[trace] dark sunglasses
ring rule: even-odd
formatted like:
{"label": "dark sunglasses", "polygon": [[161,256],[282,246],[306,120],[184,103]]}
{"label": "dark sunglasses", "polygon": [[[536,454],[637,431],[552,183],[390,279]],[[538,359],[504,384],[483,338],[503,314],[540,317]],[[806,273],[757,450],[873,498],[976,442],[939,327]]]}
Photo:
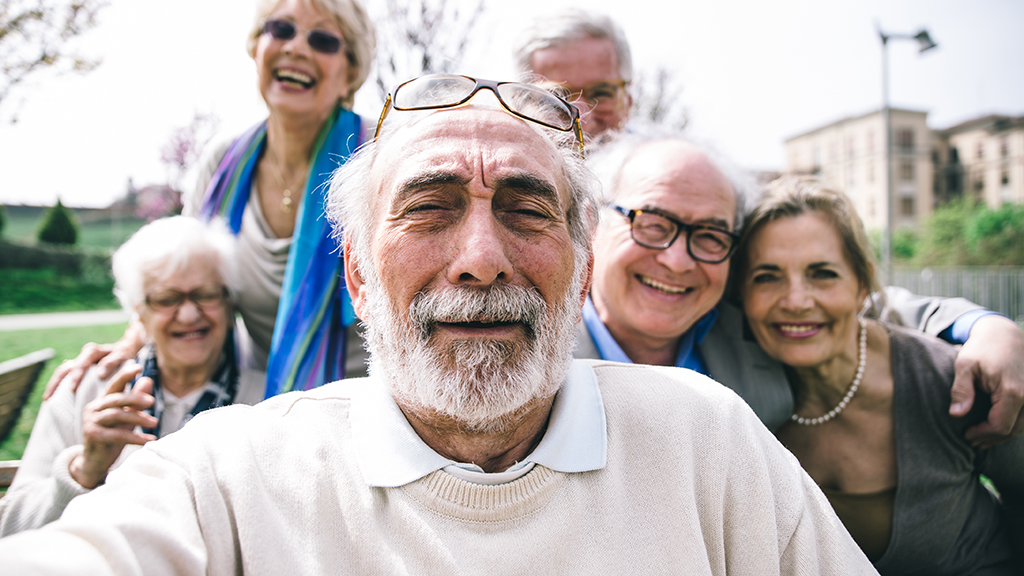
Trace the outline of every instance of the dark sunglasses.
{"label": "dark sunglasses", "polygon": [[[343,43],[340,37],[321,30],[306,31],[306,40],[312,50],[326,54],[334,54],[339,52]],[[295,37],[299,30],[294,24],[285,20],[272,19],[265,21],[263,27],[263,33],[268,34],[276,40],[287,41]]]}
{"label": "dark sunglasses", "polygon": [[379,136],[384,120],[392,109],[400,111],[429,110],[459,107],[466,103],[481,89],[490,90],[507,113],[554,130],[574,133],[580,153],[583,154],[584,144],[579,112],[577,108],[549,91],[534,85],[512,82],[500,82],[478,79],[460,75],[432,74],[419,77],[401,84],[389,93],[379,119],[374,139]]}

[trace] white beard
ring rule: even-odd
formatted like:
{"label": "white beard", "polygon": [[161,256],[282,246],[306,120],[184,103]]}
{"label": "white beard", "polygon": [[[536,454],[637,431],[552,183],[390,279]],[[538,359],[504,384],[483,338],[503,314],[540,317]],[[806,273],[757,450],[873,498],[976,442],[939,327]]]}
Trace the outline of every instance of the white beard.
{"label": "white beard", "polygon": [[[417,293],[408,311],[409,321],[405,321],[375,279],[367,278],[366,340],[370,356],[370,373],[387,381],[395,400],[404,408],[418,414],[443,416],[453,419],[469,432],[494,433],[515,425],[515,417],[532,403],[553,396],[562,385],[571,362],[576,330],[580,317],[579,304],[583,275],[578,273],[557,311],[549,309],[537,290],[497,283],[488,289],[462,288]],[[471,339],[454,341],[443,346],[431,340],[434,327],[438,322],[471,322],[520,322],[526,329],[525,336],[512,340]]]}

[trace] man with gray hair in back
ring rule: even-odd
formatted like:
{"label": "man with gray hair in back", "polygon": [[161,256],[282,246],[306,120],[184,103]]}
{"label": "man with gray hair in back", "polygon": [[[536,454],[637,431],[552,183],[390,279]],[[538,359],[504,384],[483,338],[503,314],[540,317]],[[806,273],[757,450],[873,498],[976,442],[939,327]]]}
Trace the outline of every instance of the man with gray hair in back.
{"label": "man with gray hair in back", "polygon": [[580,108],[584,132],[593,140],[606,132],[623,130],[629,118],[632,101],[628,88],[633,79],[633,63],[629,44],[621,27],[608,16],[575,8],[536,17],[517,39],[514,48],[514,61],[519,73],[537,76],[538,82],[549,87],[558,86],[568,95],[567,99]]}
{"label": "man with gray hair in back", "polygon": [[374,142],[363,147],[333,177],[329,215],[339,234],[344,223],[345,280],[355,311],[366,325],[370,376],[274,397],[252,408],[219,410],[197,416],[184,430],[138,451],[98,490],[74,502],[60,520],[46,529],[0,540],[1,569],[20,574],[599,574],[822,575],[876,574],[807,474],[734,393],[691,371],[571,359],[576,328],[591,280],[596,185],[581,161],[583,138],[576,109],[536,86],[432,74],[403,84],[389,96]]}

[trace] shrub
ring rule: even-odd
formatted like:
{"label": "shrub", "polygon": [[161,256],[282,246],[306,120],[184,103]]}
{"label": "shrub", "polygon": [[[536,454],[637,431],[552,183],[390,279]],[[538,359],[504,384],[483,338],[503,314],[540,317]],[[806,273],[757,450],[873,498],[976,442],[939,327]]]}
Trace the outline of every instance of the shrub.
{"label": "shrub", "polygon": [[45,213],[39,228],[38,237],[39,241],[52,244],[62,244],[73,245],[77,240],[77,226],[73,220],[72,215],[62,204],[58,198],[57,204]]}

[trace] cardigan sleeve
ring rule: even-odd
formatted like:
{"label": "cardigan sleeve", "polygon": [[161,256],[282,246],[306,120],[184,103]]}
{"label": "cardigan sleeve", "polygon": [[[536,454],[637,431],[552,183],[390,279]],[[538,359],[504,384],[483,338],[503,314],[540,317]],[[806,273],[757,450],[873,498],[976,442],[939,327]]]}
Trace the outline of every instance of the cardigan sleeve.
{"label": "cardigan sleeve", "polygon": [[0,536],[40,527],[57,519],[72,498],[90,491],[77,483],[70,475],[68,467],[73,458],[82,452],[82,407],[97,396],[97,391],[102,389],[102,383],[90,371],[77,391],[72,391],[68,385],[61,385],[50,399],[43,403],[33,428],[16,477],[4,498],[0,500]]}

